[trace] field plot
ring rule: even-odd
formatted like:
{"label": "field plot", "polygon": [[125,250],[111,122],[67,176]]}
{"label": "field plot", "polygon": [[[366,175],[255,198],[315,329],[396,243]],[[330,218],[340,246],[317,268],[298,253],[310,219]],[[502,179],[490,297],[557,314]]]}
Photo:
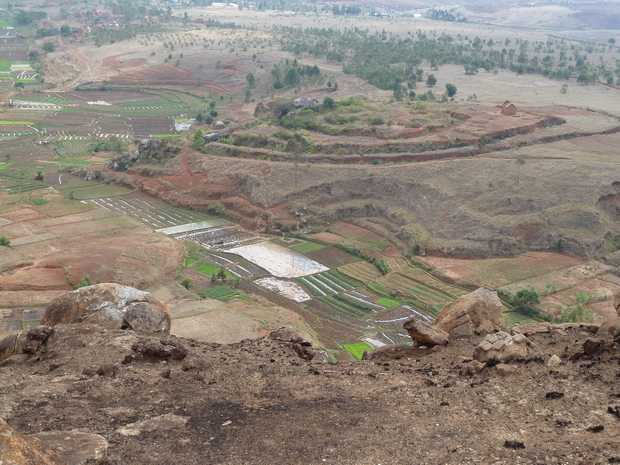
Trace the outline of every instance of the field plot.
{"label": "field plot", "polygon": [[[174,230],[185,229],[183,232],[169,232],[173,230],[170,227],[162,231],[178,239],[187,239],[192,240],[207,248],[218,251],[223,251],[230,250],[231,253],[237,253],[229,249],[237,248],[244,245],[254,244],[258,242],[262,242],[264,239],[233,224],[227,224],[222,226],[206,227],[201,228],[199,224],[190,224],[190,225],[174,228]],[[214,220],[224,221],[217,218]],[[248,260],[254,263],[254,260]]]}
{"label": "field plot", "polygon": [[234,276],[246,278],[264,276],[268,274],[265,270],[243,259],[237,255],[220,253],[217,254],[213,253],[204,253],[205,257],[217,266],[224,268]]}
{"label": "field plot", "polygon": [[293,281],[286,279],[271,277],[266,277],[254,281],[255,283],[264,288],[297,302],[304,302],[310,300],[311,298],[300,285]]}
{"label": "field plot", "polygon": [[107,197],[90,200],[93,204],[111,210],[118,211],[140,223],[150,228],[157,229],[165,228],[184,224],[210,220],[215,217],[198,212],[184,210],[169,206],[153,199],[146,200],[129,196],[119,196],[117,197]]}
{"label": "field plot", "polygon": [[30,179],[25,175],[25,171],[9,168],[0,170],[0,188],[11,194],[17,194],[47,188],[46,184],[40,181],[37,181],[31,178]]}
{"label": "field plot", "polygon": [[374,265],[363,261],[358,262],[342,266],[338,268],[338,271],[345,275],[362,282],[366,282],[374,280],[382,276],[379,271]]}
{"label": "field plot", "polygon": [[326,247],[313,251],[305,252],[305,255],[331,268],[335,268],[340,266],[360,262],[360,259],[342,250],[335,247]]}
{"label": "field plot", "polygon": [[321,296],[334,294],[351,290],[359,286],[361,284],[333,270],[329,270],[321,273],[298,278],[298,281],[314,296]]}
{"label": "field plot", "polygon": [[366,320],[367,322],[375,324],[380,327],[391,330],[402,330],[404,321],[410,317],[414,316],[430,324],[434,323],[434,317],[423,310],[420,310],[407,305],[396,307],[394,307],[371,317]]}
{"label": "field plot", "polygon": [[436,257],[416,257],[421,261],[436,268],[446,275],[456,279],[463,279],[490,288],[494,288],[536,277],[563,268],[584,264],[584,260],[561,254],[546,252],[530,252],[514,258],[496,258],[476,260],[467,260]]}
{"label": "field plot", "polygon": [[249,261],[263,268],[275,276],[280,277],[293,278],[329,270],[325,266],[296,252],[268,241],[264,241],[257,244],[247,245],[227,250],[231,253],[237,254]]}
{"label": "field plot", "polygon": [[173,118],[169,116],[133,116],[128,118],[128,125],[131,132],[137,137],[150,137],[154,134],[176,134],[176,131]]}

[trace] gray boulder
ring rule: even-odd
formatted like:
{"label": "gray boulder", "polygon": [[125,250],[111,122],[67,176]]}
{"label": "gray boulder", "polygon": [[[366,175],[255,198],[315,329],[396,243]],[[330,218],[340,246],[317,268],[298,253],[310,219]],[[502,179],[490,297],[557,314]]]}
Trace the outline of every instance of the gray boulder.
{"label": "gray boulder", "polygon": [[116,329],[130,328],[136,331],[169,333],[171,322],[168,308],[166,304],[152,297],[150,293],[114,283],[104,283],[85,287],[62,295],[55,299],[48,307],[41,323],[45,325],[52,326],[63,323],[87,322]]}
{"label": "gray boulder", "polygon": [[218,121],[214,123],[213,128],[217,130],[218,129],[223,129],[227,126],[226,125],[223,121]]}
{"label": "gray boulder", "polygon": [[317,99],[311,98],[297,98],[293,100],[293,104],[296,110],[297,109],[310,109],[315,107],[319,105],[319,101]]}
{"label": "gray boulder", "polygon": [[219,131],[221,132],[217,132],[204,135],[204,139],[206,143],[215,142],[219,140],[219,139],[226,138],[230,136],[230,133],[225,131]]}

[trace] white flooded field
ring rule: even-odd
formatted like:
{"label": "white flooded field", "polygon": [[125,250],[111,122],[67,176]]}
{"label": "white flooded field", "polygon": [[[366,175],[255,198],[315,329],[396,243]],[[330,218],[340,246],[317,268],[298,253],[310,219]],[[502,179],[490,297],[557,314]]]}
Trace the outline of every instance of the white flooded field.
{"label": "white flooded field", "polygon": [[273,275],[277,277],[288,278],[292,278],[304,276],[325,271],[329,269],[323,265],[299,253],[287,248],[268,241],[259,243],[230,249],[227,252],[236,254],[257,265],[266,270]]}
{"label": "white flooded field", "polygon": [[264,288],[297,302],[303,302],[311,299],[311,298],[300,285],[287,279],[269,277],[256,280],[254,282]]}

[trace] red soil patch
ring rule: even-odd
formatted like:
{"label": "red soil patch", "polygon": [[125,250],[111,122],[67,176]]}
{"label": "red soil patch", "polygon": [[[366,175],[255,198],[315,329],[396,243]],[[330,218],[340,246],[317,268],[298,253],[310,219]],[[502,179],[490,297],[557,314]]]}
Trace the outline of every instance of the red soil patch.
{"label": "red soil patch", "polygon": [[336,234],[325,232],[316,234],[310,236],[311,238],[322,241],[330,243],[335,243],[343,240],[343,237],[339,236]]}
{"label": "red soil patch", "polygon": [[237,111],[241,109],[246,105],[240,102],[230,103],[226,108],[230,111]]}
{"label": "red soil patch", "polygon": [[0,284],[4,289],[13,291],[28,290],[50,290],[61,289],[71,290],[72,288],[68,283],[65,277],[64,271],[60,268],[40,268],[21,269],[8,276],[0,276]]}
{"label": "red soil patch", "polygon": [[133,83],[156,84],[160,85],[165,84],[177,85],[182,84],[191,84],[195,85],[196,79],[192,73],[167,63],[138,70],[125,74],[108,78],[115,83]]}
{"label": "red soil patch", "polygon": [[139,66],[146,62],[146,59],[136,59],[138,60],[133,60],[122,62],[120,62],[114,65],[114,68],[118,69],[122,68],[126,68],[135,67]]}
{"label": "red soil patch", "polygon": [[48,218],[47,216],[41,213],[31,209],[27,208],[2,214],[1,216],[6,219],[15,222],[20,222],[29,221]]}
{"label": "red soil patch", "polygon": [[137,52],[127,52],[125,53],[119,54],[111,56],[106,57],[103,61],[101,66],[106,67],[108,66],[112,66],[118,63],[119,63],[118,57],[134,54]]}
{"label": "red soil patch", "polygon": [[571,139],[570,142],[579,147],[592,150],[617,153],[620,149],[620,134],[611,134],[607,135],[594,135],[594,136]]}
{"label": "red soil patch", "polygon": [[459,266],[451,268],[446,268],[441,270],[442,274],[443,274],[453,279],[458,280],[466,278],[477,273],[476,271],[466,267],[462,266]]}
{"label": "red soil patch", "polygon": [[340,221],[338,221],[329,228],[335,233],[346,238],[359,240],[360,241],[372,241],[384,239],[382,237],[372,232],[358,226]]}

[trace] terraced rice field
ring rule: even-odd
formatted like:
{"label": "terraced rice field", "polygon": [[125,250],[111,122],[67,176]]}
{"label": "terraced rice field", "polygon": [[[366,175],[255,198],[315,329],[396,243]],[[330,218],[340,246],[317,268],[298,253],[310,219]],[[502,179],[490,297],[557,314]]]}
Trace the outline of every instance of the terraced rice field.
{"label": "terraced rice field", "polygon": [[34,191],[35,190],[47,188],[46,184],[40,181],[36,181],[32,179],[26,179],[23,175],[24,172],[20,170],[14,170],[9,168],[0,170],[0,185],[2,189],[11,194],[15,194]]}
{"label": "terraced rice field", "polygon": [[204,255],[208,260],[217,266],[226,268],[228,272],[237,277],[247,278],[263,276],[269,274],[261,268],[242,259],[238,256],[230,254],[222,254],[208,253]]}
{"label": "terraced rice field", "polygon": [[214,220],[218,218],[202,213],[198,212],[183,210],[153,201],[122,196],[116,197],[107,197],[91,200],[92,203],[100,207],[120,212],[149,228],[158,229],[162,229],[192,223]]}
{"label": "terraced rice field", "polygon": [[444,305],[469,292],[440,281],[429,275],[421,269],[415,268],[411,268],[397,273],[392,273],[369,284],[369,288],[382,294],[389,295],[395,291],[400,293],[405,300],[417,303],[426,310],[435,313]]}
{"label": "terraced rice field", "polygon": [[298,278],[298,282],[304,286],[313,296],[321,296],[334,294],[351,290],[357,287],[359,287],[360,283],[353,280],[348,277],[341,274],[334,270],[330,270],[325,272]]}
{"label": "terraced rice field", "polygon": [[368,282],[376,279],[382,276],[379,271],[374,265],[367,262],[362,261],[342,266],[337,270],[345,275],[362,282]]}

